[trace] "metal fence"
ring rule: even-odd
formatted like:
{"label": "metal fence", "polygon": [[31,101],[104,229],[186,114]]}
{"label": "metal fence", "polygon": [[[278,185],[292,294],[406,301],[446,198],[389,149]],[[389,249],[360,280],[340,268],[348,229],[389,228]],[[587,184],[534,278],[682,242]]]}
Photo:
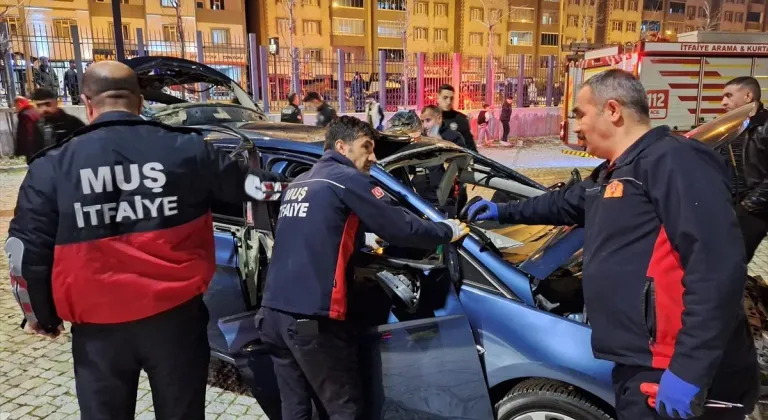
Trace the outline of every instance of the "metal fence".
{"label": "metal fence", "polygon": [[413,54],[406,63],[402,60],[387,60],[383,55],[376,60],[347,60],[341,52],[330,58],[318,58],[300,55],[297,50],[293,56],[268,55],[266,68],[269,87],[267,98],[269,109],[279,109],[287,104],[287,95],[295,92],[301,95],[314,91],[320,93],[331,106],[348,112],[364,110],[365,96],[372,94],[380,99],[383,88],[386,111],[393,111],[399,108],[412,108],[437,103],[440,85],[451,84],[456,90],[458,109],[481,109],[485,104],[498,107],[508,98],[513,98],[513,106],[521,107],[558,105],[562,98],[562,84],[564,75],[557,56],[545,56],[536,62],[522,54],[493,59],[493,66],[489,66],[487,57],[475,56],[463,57],[459,54]]}
{"label": "metal fence", "polygon": [[[117,59],[115,40],[112,32],[106,30],[93,32],[87,31],[81,32],[74,26],[65,28],[34,25],[26,32],[0,24],[0,52],[2,56],[0,63],[2,87],[0,91],[0,106],[7,106],[9,98],[16,94],[27,95],[31,89],[42,86],[56,89],[64,103],[72,104],[72,94],[78,91],[71,89],[72,83],[65,87],[65,79],[80,80],[66,77],[67,70],[71,68],[81,74],[92,62]],[[124,53],[126,58],[141,56],[165,56],[180,57],[206,64],[225,74],[248,90],[248,45],[243,38],[225,33],[217,38],[198,32],[187,31],[183,36],[183,43],[179,31],[144,32],[141,28],[134,32],[124,31]],[[202,94],[192,86],[168,92],[191,101],[200,100]],[[231,99],[227,91],[213,90],[203,94],[216,101]],[[40,57],[47,57],[51,66],[48,71],[39,71]]]}
{"label": "metal fence", "polygon": [[[266,110],[277,111],[286,105],[288,95],[294,92],[302,96],[311,91],[319,92],[329,104],[341,112],[363,111],[366,95],[374,94],[388,111],[404,108],[418,108],[438,102],[439,86],[450,83],[456,89],[457,107],[462,110],[479,109],[485,104],[498,107],[508,98],[513,98],[513,106],[521,107],[558,105],[562,98],[562,79],[565,73],[557,56],[542,56],[535,62],[531,56],[514,55],[488,60],[488,56],[465,56],[455,53],[427,53],[409,54],[407,62],[401,57],[388,57],[383,53],[373,59],[352,59],[339,50],[330,57],[320,57],[294,49],[292,54],[286,49],[272,55],[265,46],[254,45],[256,36],[250,35],[248,42],[240,37],[218,34],[215,38],[198,31],[181,33],[166,28],[158,33],[146,33],[139,28],[132,32],[124,31],[124,51],[126,59],[141,56],[174,56],[204,63],[229,76],[262,103]],[[63,28],[35,25],[25,32],[2,23],[0,29],[0,106],[7,106],[15,94],[27,95],[30,89],[44,85],[55,87],[65,104],[76,103],[77,91],[64,83],[72,61],[78,80],[92,62],[117,59],[115,42],[111,31],[80,32],[76,26]],[[190,101],[231,99],[227,90],[204,91],[195,86],[184,86],[166,92]],[[40,56],[50,60],[50,70],[42,73],[39,69]]]}

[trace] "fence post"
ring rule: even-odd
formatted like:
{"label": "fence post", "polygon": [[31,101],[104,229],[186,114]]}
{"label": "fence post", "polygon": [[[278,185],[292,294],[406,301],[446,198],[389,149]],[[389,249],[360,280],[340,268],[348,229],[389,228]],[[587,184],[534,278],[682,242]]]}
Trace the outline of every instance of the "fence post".
{"label": "fence post", "polygon": [[137,44],[137,57],[141,57],[145,56],[145,49],[144,40],[143,29],[141,28],[136,28]]}
{"label": "fence post", "polygon": [[[197,61],[202,64],[204,64],[204,49],[203,36],[202,31],[197,30],[196,33],[196,43]],[[205,89],[204,83],[198,83],[198,89],[200,92],[200,100],[204,103],[208,101],[208,93]]]}
{"label": "fence post", "polygon": [[121,1],[117,0],[111,0],[111,4],[113,19],[113,24],[114,30],[113,34],[115,45],[115,50],[117,61],[124,62],[125,60],[125,49],[122,28]]}
{"label": "fence post", "polygon": [[453,53],[452,72],[452,85],[455,90],[454,99],[454,103],[453,105],[455,109],[463,109],[459,100],[461,89],[461,53]]}
{"label": "fence post", "polygon": [[263,110],[265,114],[269,114],[269,95],[270,91],[268,73],[267,74],[268,60],[268,54],[267,47],[262,45],[258,47],[260,52],[259,56],[260,64],[261,81],[262,103]]}
{"label": "fence post", "polygon": [[486,77],[486,82],[485,103],[492,106],[494,105],[495,81],[495,72],[493,55],[488,53],[487,58],[487,64],[486,68],[487,72]]}
{"label": "fence post", "polygon": [[416,89],[417,89],[416,96],[416,101],[417,113],[424,108],[424,104],[425,76],[424,68],[425,60],[425,53],[421,52],[417,54],[417,58]]}
{"label": "fence post", "polygon": [[525,55],[520,53],[519,58],[519,69],[517,87],[517,100],[516,107],[524,107],[524,99],[525,91],[524,87],[525,75]]}
{"label": "fence post", "polygon": [[386,75],[386,51],[380,50],[379,53],[379,71],[378,69],[379,77],[379,102],[381,107],[386,110],[387,101],[386,94],[386,88],[387,84]]}
{"label": "fence post", "polygon": [[555,58],[554,54],[548,57],[547,79],[546,100],[546,106],[551,108],[553,100],[553,91],[554,73],[555,65],[554,67]]}
{"label": "fence post", "polygon": [[255,33],[248,33],[250,75],[250,84],[252,92],[252,98],[254,102],[258,102],[260,96],[259,81],[258,77],[259,71],[258,62],[258,45]]}
{"label": "fence post", "polygon": [[[11,44],[9,42],[9,48],[7,49],[4,57],[6,74],[5,77],[7,81],[7,86],[6,90],[9,108],[13,108],[16,95],[16,90],[14,76],[14,62]],[[7,22],[2,22],[0,25],[0,34],[6,39],[10,39],[9,26]]]}
{"label": "fence post", "polygon": [[[83,77],[83,69],[82,54],[81,41],[79,35],[79,27],[75,25],[71,27],[71,34],[73,45],[74,58],[76,67],[78,93],[82,93],[81,89]],[[71,104],[76,99],[78,99],[78,103],[80,98],[70,98]]]}
{"label": "fence post", "polygon": [[299,74],[300,72],[300,54],[299,50],[296,46],[293,50],[291,58],[291,65],[293,69],[292,74],[291,87],[292,85],[293,92],[297,93],[297,95],[301,96],[301,86]]}
{"label": "fence post", "polygon": [[337,58],[337,92],[339,107],[339,113],[342,114],[346,112],[345,80],[346,79],[345,74],[346,76],[344,57],[344,52],[342,49],[338,49],[336,54]]}

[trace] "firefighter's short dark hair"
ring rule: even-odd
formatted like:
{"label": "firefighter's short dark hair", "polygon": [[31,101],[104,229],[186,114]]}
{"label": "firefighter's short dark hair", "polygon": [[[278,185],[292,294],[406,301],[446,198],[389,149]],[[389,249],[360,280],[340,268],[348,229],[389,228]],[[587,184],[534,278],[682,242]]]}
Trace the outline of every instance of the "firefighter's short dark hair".
{"label": "firefighter's short dark hair", "polygon": [[363,136],[368,137],[375,142],[377,135],[373,128],[369,123],[352,116],[345,115],[333,119],[330,123],[327,130],[324,146],[324,150],[333,150],[337,140],[341,140],[348,144]]}
{"label": "firefighter's short dark hair", "polygon": [[453,86],[449,84],[443,84],[439,87],[438,92],[438,93],[444,91],[442,90],[447,90],[455,93],[455,90]]}
{"label": "firefighter's short dark hair", "polygon": [[753,100],[756,102],[760,102],[761,98],[761,88],[759,83],[754,77],[746,76],[742,76],[733,79],[727,82],[725,86],[733,86],[733,85],[745,88],[749,90],[752,94]]}
{"label": "firefighter's short dark hair", "polygon": [[646,91],[641,82],[632,73],[618,69],[612,69],[600,73],[592,77],[583,83],[581,88],[590,87],[593,98],[599,108],[602,108],[607,101],[612,100],[616,101],[623,107],[636,115],[638,121],[645,123],[650,122],[650,114]]}

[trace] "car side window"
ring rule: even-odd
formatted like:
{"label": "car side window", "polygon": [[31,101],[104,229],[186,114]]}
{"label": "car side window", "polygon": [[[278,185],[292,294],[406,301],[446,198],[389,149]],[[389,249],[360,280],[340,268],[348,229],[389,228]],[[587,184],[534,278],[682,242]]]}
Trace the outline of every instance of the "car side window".
{"label": "car side window", "polygon": [[[214,199],[211,204],[211,210],[215,221],[227,223],[227,222],[232,223],[242,224],[245,218],[244,213],[244,203],[232,203]],[[242,164],[249,165],[249,160],[248,153],[244,151],[235,155],[234,158]],[[231,150],[221,149],[224,151],[231,152]]]}

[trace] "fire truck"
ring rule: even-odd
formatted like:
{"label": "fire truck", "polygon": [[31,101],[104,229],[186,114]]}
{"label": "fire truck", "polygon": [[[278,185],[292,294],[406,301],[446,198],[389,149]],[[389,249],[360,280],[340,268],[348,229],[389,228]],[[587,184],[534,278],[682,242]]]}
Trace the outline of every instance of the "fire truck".
{"label": "fire truck", "polygon": [[763,92],[762,101],[768,104],[768,33],[699,32],[695,31],[678,35],[676,42],[656,42],[642,41],[634,45],[614,46],[586,52],[583,59],[569,64],[564,95],[563,119],[560,134],[561,140],[571,148],[583,150],[584,146],[573,131],[575,121],[572,111],[579,85],[594,75],[609,69],[618,68],[634,73],[646,88],[652,126],[667,125],[677,132],[684,133],[719,116],[725,112],[721,105],[722,93],[725,83],[736,77],[751,75],[759,81]]}

